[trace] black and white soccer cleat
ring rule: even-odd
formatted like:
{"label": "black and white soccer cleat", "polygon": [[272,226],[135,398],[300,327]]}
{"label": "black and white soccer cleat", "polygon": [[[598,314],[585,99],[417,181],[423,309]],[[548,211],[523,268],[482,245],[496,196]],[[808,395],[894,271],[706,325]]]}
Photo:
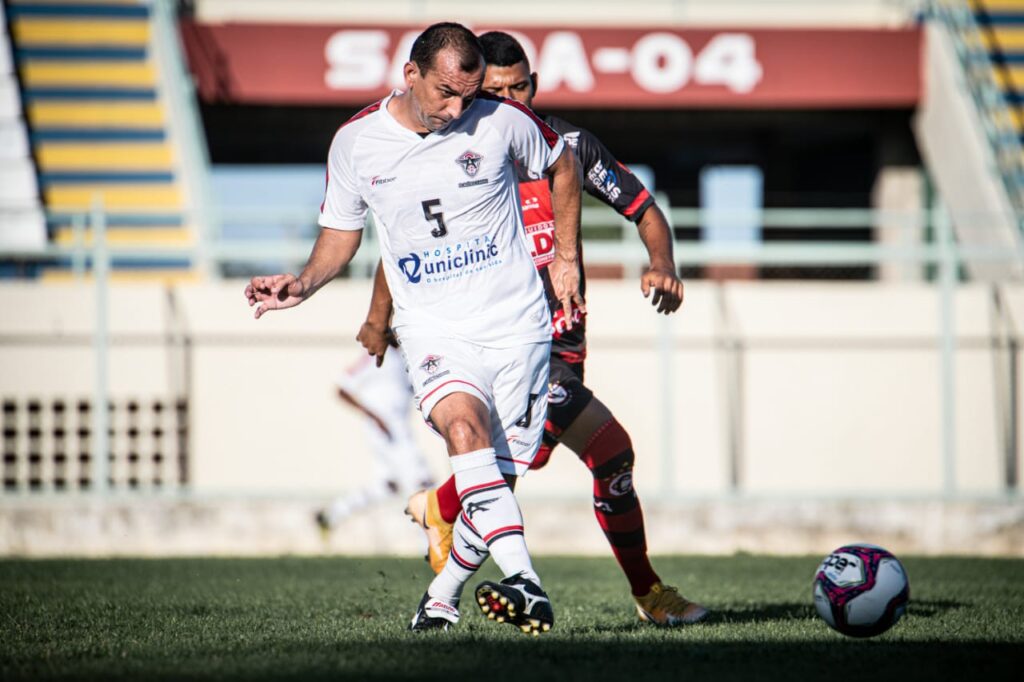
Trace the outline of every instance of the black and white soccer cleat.
{"label": "black and white soccer cleat", "polygon": [[413,631],[438,630],[447,630],[453,625],[458,623],[460,616],[457,606],[457,602],[453,603],[439,598],[435,598],[425,593],[410,623],[409,629]]}
{"label": "black and white soccer cleat", "polygon": [[477,604],[486,617],[499,623],[508,623],[517,627],[524,633],[536,636],[543,632],[548,632],[554,624],[554,616],[550,601],[545,592],[535,583],[518,574],[503,580],[499,583],[484,581],[477,586],[475,593]]}

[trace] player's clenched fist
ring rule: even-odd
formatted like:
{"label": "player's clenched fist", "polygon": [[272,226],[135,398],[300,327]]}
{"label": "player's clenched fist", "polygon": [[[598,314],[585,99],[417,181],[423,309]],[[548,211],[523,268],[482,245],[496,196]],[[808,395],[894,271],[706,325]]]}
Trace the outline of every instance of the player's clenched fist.
{"label": "player's clenched fist", "polygon": [[254,316],[257,320],[268,310],[289,308],[297,305],[307,298],[306,288],[302,281],[291,274],[279,274],[268,276],[259,276],[253,277],[245,289],[245,295],[250,307],[257,305]]}

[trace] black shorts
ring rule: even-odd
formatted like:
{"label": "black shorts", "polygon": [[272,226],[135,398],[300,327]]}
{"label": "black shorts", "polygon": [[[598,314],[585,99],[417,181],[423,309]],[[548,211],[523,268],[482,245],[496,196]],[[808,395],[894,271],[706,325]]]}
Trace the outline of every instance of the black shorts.
{"label": "black shorts", "polygon": [[570,363],[552,354],[550,365],[548,407],[543,442],[551,448],[557,443],[561,435],[577,418],[593,398],[593,392],[583,384],[583,363]]}

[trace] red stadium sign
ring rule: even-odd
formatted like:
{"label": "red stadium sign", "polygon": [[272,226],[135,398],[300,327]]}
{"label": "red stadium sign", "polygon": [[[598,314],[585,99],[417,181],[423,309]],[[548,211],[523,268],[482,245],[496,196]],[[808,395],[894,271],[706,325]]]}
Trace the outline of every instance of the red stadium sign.
{"label": "red stadium sign", "polygon": [[[519,37],[540,77],[538,103],[546,107],[684,108],[689,107],[743,108],[752,107],[915,107],[921,93],[921,31],[917,28],[893,30],[769,29],[742,30],[631,28],[544,28],[532,27],[500,27]],[[235,24],[196,24],[186,20],[181,26],[191,67],[204,100],[256,104],[321,104],[358,105],[377,99],[402,84],[402,69],[420,27]],[[475,26],[481,32],[495,27]]]}

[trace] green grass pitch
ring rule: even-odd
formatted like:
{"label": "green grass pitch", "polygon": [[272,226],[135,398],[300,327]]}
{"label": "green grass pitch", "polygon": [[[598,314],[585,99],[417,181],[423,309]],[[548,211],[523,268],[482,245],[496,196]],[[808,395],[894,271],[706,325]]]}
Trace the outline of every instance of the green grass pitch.
{"label": "green grass pitch", "polygon": [[[908,616],[888,633],[870,640],[850,640],[830,630],[813,612],[810,581],[819,559],[740,555],[731,557],[658,557],[654,564],[666,580],[714,610],[708,623],[669,631],[638,623],[623,579],[612,559],[540,558],[536,563],[557,611],[554,631],[536,639],[486,620],[467,602],[458,629],[447,633],[410,633],[405,628],[431,574],[423,561],[391,558],[324,558],[49,561],[0,560],[0,680],[92,679],[359,680],[423,679],[472,680],[729,680],[1020,679],[1024,656],[1024,560],[904,557],[912,588]],[[499,578],[491,565],[479,577]]]}

